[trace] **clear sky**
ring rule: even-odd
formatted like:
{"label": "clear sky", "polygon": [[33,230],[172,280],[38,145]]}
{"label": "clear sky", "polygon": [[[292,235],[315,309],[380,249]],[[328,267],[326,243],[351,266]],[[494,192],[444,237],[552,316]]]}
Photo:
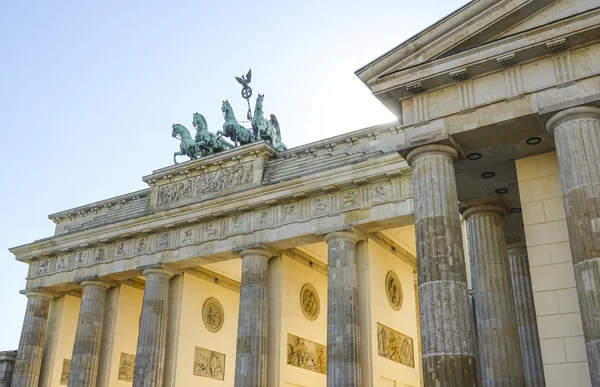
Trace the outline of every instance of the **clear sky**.
{"label": "clear sky", "polygon": [[17,348],[26,300],[18,291],[25,287],[26,265],[15,261],[8,248],[52,235],[55,226],[46,216],[55,212],[144,188],[141,176],[172,163],[172,155],[180,146],[170,135],[172,123],[180,123],[191,129],[192,112],[201,112],[214,132],[222,127],[221,100],[229,99],[239,121],[245,118],[246,106],[235,78],[252,67],[254,99],[259,92],[265,94],[264,113],[275,113],[281,125],[283,141],[291,147],[395,119],[354,75],[354,71],[467,2],[463,0],[279,1],[127,1],[107,0],[94,2],[66,1],[4,1],[0,6],[0,164],[3,172],[0,194],[0,299],[0,351]]}

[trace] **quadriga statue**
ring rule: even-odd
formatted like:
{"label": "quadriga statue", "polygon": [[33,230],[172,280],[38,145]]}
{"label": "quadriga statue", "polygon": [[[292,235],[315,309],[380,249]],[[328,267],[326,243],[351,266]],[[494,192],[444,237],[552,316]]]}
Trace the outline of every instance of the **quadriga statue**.
{"label": "quadriga statue", "polygon": [[175,157],[184,155],[192,159],[215,153],[233,147],[233,145],[222,139],[220,135],[209,132],[206,120],[202,114],[194,113],[193,118],[193,125],[196,130],[196,135],[194,140],[188,129],[184,126],[180,124],[174,124],[172,127],[172,137],[180,140],[180,151],[174,153],[173,158],[174,164],[178,163]]}

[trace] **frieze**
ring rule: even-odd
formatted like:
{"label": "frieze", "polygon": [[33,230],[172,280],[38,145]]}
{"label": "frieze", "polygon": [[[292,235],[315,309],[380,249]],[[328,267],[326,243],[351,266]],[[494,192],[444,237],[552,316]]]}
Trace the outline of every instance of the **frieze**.
{"label": "frieze", "polygon": [[223,381],[225,373],[225,365],[226,355],[218,352],[198,347],[195,347],[193,371],[193,374],[197,376]]}
{"label": "frieze", "polygon": [[401,364],[414,368],[414,352],[413,339],[397,331],[377,322],[378,355],[381,356]]}
{"label": "frieze", "polygon": [[41,257],[37,260],[33,261],[29,278],[33,278],[122,259],[129,259],[134,257],[222,239],[263,229],[271,228],[294,222],[299,222],[319,217],[325,217],[335,213],[349,211],[394,201],[400,201],[413,196],[411,175],[391,174],[389,179],[371,182],[361,181],[359,185],[317,196],[300,195],[292,202],[271,201],[269,206],[250,211],[240,212],[226,216],[222,214],[194,224],[188,223],[172,228],[119,240],[64,253],[55,257]]}
{"label": "frieze", "polygon": [[205,195],[235,187],[242,186],[253,182],[254,170],[252,162],[229,167],[219,170],[202,174],[186,179],[175,182],[162,185],[158,187],[157,202],[157,206],[166,206],[174,203],[183,202],[195,198],[199,198]]}
{"label": "frieze", "polygon": [[327,347],[317,343],[288,333],[287,354],[287,364],[307,370],[324,374],[326,374],[327,368]]}

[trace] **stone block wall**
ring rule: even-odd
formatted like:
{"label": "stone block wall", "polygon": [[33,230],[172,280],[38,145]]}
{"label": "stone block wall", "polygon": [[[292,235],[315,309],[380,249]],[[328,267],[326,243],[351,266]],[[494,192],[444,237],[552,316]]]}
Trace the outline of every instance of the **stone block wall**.
{"label": "stone block wall", "polygon": [[13,372],[16,358],[16,351],[4,351],[0,353],[0,387],[10,387]]}
{"label": "stone block wall", "polygon": [[516,165],[530,268],[543,362],[547,386],[569,386],[578,387],[591,386],[585,349],[581,316],[576,289],[557,160],[555,151],[517,160]]}

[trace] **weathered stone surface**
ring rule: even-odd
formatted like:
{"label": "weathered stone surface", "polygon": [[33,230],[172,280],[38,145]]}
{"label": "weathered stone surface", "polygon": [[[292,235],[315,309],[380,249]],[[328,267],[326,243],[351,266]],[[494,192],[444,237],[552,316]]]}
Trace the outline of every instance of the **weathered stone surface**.
{"label": "weathered stone surface", "polygon": [[509,246],[508,251],[509,262],[511,273],[518,328],[520,340],[526,386],[531,387],[541,387],[546,386],[541,352],[536,314],[533,295],[527,250],[525,245],[522,241],[521,243]]}
{"label": "weathered stone surface", "polygon": [[95,387],[97,379],[102,333],[104,314],[104,310],[106,291],[110,286],[106,283],[99,281],[82,281],[83,292],[78,321],[70,369],[68,384],[69,387]]}
{"label": "weathered stone surface", "polygon": [[0,387],[10,387],[16,358],[16,351],[4,351],[0,353]]}
{"label": "weathered stone surface", "polygon": [[257,248],[245,250],[239,253],[242,259],[242,267],[236,353],[235,376],[235,387],[266,387],[267,374],[267,275],[268,261],[271,255],[269,251]]}
{"label": "weathered stone surface", "polygon": [[163,378],[165,363],[165,355],[167,328],[169,283],[173,273],[169,270],[158,268],[150,268],[143,271],[146,278],[137,347],[133,385],[135,387],[161,387],[163,383]]}
{"label": "weathered stone surface", "polygon": [[593,386],[600,386],[600,107],[583,106],[564,110],[554,115],[547,123],[547,129],[555,138],[568,229],[578,295],[582,316],[586,348],[591,378]]}
{"label": "weathered stone surface", "polygon": [[34,291],[25,293],[28,299],[23,326],[16,358],[12,382],[12,387],[37,387],[39,379],[46,328],[50,301],[54,296],[44,293]]}
{"label": "weathered stone surface", "polygon": [[359,323],[357,306],[359,302],[356,254],[356,244],[359,239],[358,235],[352,232],[336,232],[325,235],[325,240],[328,245],[328,303],[327,334],[327,387],[351,387],[361,386],[361,369],[359,347],[360,340],[359,333]]}
{"label": "weathered stone surface", "polygon": [[458,152],[453,148],[443,145],[427,145],[412,150],[407,156],[407,160],[413,169],[413,177],[415,204],[415,220],[418,266],[419,298],[423,362],[424,386],[429,387],[460,387],[476,385],[476,374],[473,344],[473,325],[470,317],[470,307],[467,289],[466,273],[454,169],[454,162]]}
{"label": "weathered stone surface", "polygon": [[504,232],[503,217],[506,211],[504,207],[496,204],[479,204],[468,208],[463,214],[466,221],[475,305],[475,309],[482,385],[490,387],[509,386],[524,386],[524,375],[510,270]]}

